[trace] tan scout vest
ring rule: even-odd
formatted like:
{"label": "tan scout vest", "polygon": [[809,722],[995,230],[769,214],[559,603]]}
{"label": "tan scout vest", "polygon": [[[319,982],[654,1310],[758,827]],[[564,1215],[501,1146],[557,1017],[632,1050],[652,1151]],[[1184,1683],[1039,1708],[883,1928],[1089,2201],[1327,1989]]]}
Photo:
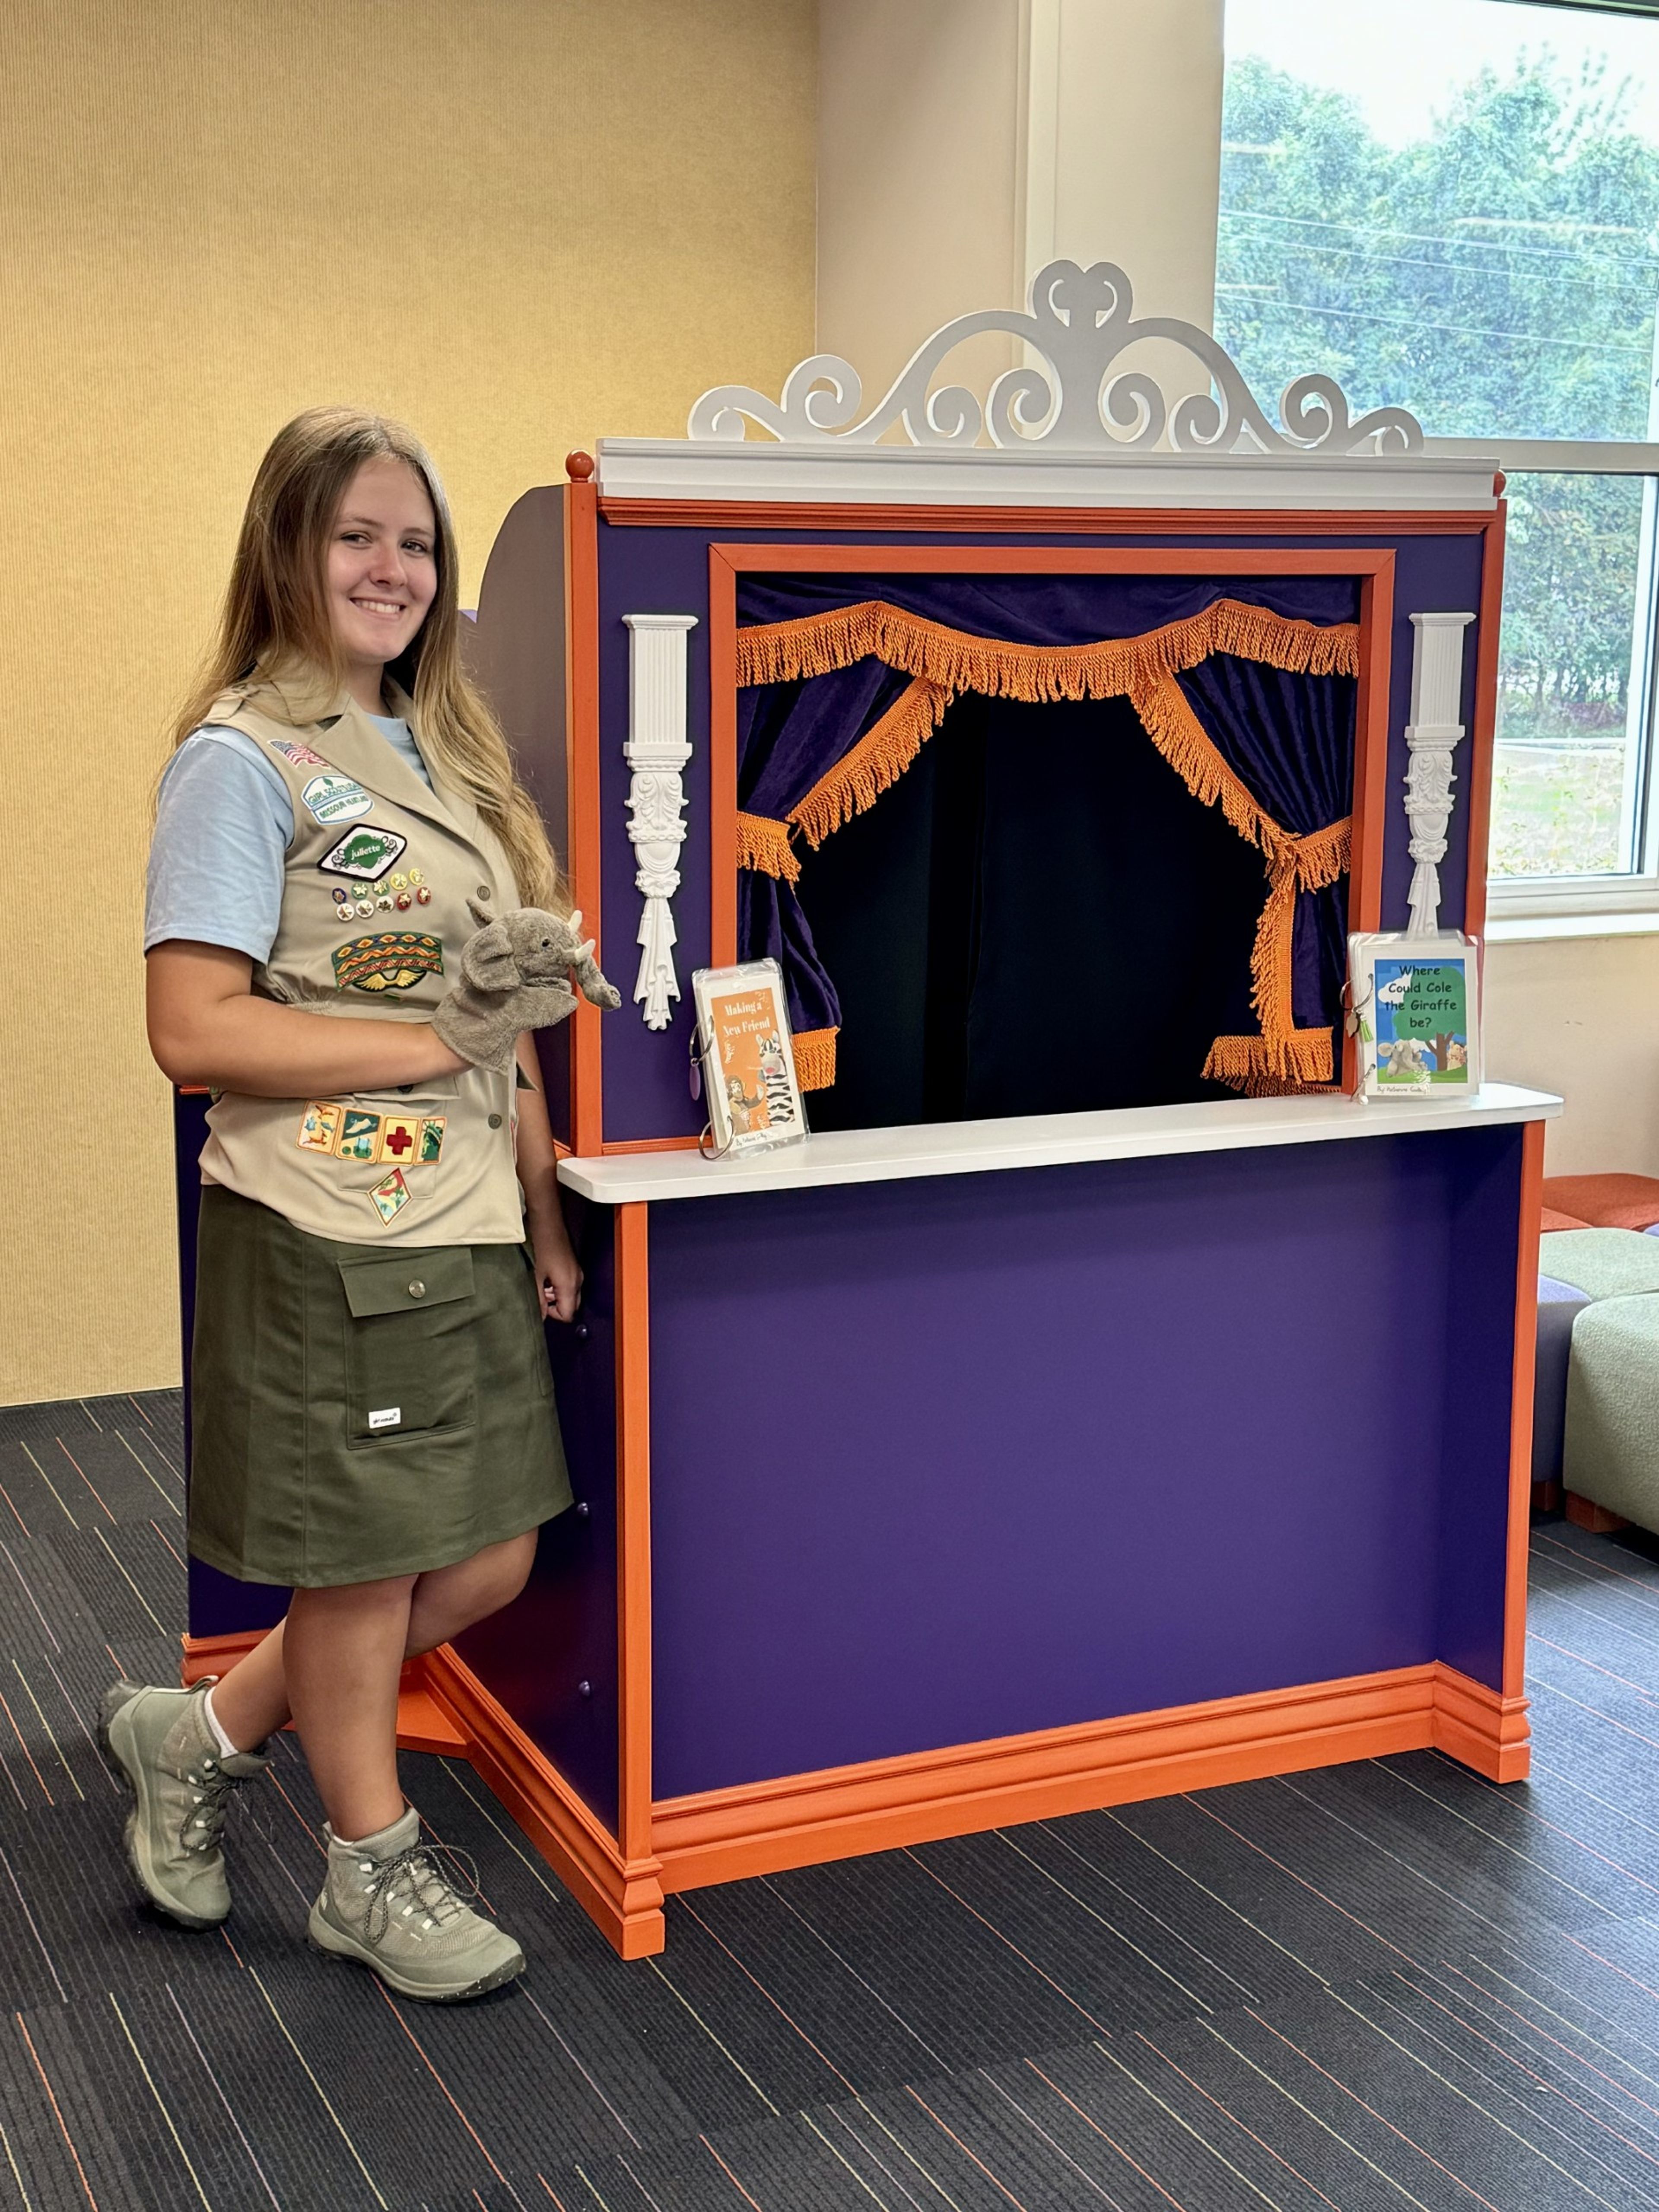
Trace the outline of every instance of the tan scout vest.
{"label": "tan scout vest", "polygon": [[[466,900],[501,913],[519,903],[507,854],[469,799],[437,780],[431,791],[349,697],[314,722],[291,720],[276,690],[265,687],[222,696],[205,719],[241,731],[258,744],[288,785],[296,827],[287,853],[278,933],[266,962],[253,969],[255,994],[320,1015],[424,1021],[457,977],[459,952],[477,927]],[[277,1101],[227,1091],[210,1109],[202,1176],[270,1206],[302,1230],[334,1241],[403,1246],[520,1242],[523,1235],[521,1200],[514,1168],[514,1075],[471,1068],[398,1090]],[[410,702],[399,694],[393,706],[419,737]]]}

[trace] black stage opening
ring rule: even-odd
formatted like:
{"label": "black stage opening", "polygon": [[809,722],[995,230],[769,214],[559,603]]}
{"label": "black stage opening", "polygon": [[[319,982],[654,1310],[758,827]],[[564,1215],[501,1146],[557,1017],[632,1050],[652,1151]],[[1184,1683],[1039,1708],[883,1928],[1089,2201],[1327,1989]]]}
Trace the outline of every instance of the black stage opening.
{"label": "black stage opening", "polygon": [[1249,959],[1267,887],[1261,855],[1212,808],[1200,805],[1159,754],[1126,699],[1031,704],[960,695],[910,769],[871,808],[802,858],[799,897],[843,1009],[836,1085],[808,1098],[811,1126],[830,1129],[1179,1103],[1237,1095],[1200,1074],[1217,1036],[1252,1033]]}

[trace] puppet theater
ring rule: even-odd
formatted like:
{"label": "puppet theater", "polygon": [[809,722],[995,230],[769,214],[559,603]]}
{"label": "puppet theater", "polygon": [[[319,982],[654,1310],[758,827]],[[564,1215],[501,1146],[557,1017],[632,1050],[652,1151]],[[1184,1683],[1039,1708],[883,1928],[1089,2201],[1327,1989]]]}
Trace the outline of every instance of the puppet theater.
{"label": "puppet theater", "polygon": [[[869,410],[848,363],[807,360],[776,401],[733,387],[702,398],[683,441],[607,441],[513,509],[490,557],[472,647],[613,976],[635,1000],[540,1038],[586,1294],[583,1319],[548,1336],[578,1506],[544,1532],[535,1579],[517,1604],[410,1672],[405,1740],[466,1755],[624,1954],[659,1948],[666,1893],[1085,1808],[1432,1745],[1499,1782],[1525,1775],[1524,1580],[1542,1124],[1559,1102],[1493,1081],[1466,1097],[1363,1101],[1343,1010],[1346,933],[1429,919],[1480,935],[1501,581],[1504,502],[1491,465],[1433,457],[1399,410],[1354,418],[1328,379],[1293,384],[1275,425],[1206,333],[1135,315],[1121,270],[1057,263],[1033,280],[1029,307],[947,325]],[[782,965],[812,1135],[759,1158],[706,1160],[690,1071],[690,970],[770,955]],[[186,1674],[206,1672],[280,1616],[284,1597],[193,1565]],[[1016,357],[982,398],[939,380],[955,346],[995,331]],[[190,1251],[200,1101],[179,1102],[181,1245]],[[1149,340],[1188,361],[1184,398],[1144,365]]]}

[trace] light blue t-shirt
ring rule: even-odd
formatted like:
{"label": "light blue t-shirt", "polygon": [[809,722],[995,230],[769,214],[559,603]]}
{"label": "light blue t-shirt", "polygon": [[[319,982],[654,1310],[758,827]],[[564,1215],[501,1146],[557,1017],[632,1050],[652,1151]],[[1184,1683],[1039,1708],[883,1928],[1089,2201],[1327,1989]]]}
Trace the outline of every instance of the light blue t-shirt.
{"label": "light blue t-shirt", "polygon": [[[148,869],[143,950],[177,939],[234,948],[262,963],[269,955],[279,923],[287,849],[295,833],[292,806],[282,774],[246,732],[209,724],[192,732],[174,753],[162,776]],[[370,716],[372,723],[430,788],[430,778],[407,723],[400,718]]]}

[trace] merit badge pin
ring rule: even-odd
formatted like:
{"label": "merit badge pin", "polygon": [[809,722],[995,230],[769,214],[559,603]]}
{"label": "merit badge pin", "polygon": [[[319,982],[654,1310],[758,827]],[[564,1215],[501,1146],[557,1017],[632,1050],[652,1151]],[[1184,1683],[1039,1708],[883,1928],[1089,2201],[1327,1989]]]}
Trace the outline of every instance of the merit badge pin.
{"label": "merit badge pin", "polygon": [[384,931],[360,937],[334,950],[331,958],[337,985],[341,990],[356,989],[375,994],[409,988],[423,975],[444,973],[441,942],[435,935],[410,931]]}
{"label": "merit badge pin", "polygon": [[416,1158],[420,1164],[434,1164],[440,1159],[446,1124],[446,1117],[426,1117],[421,1121]]}
{"label": "merit badge pin", "polygon": [[300,1148],[331,1154],[334,1152],[343,1109],[338,1103],[313,1103],[307,1107],[296,1140]]}
{"label": "merit badge pin", "polygon": [[329,764],[311,749],[296,742],[272,739],[267,741],[269,747],[297,766],[326,768]]}
{"label": "merit badge pin", "polygon": [[409,1200],[411,1194],[401,1169],[395,1169],[368,1194],[383,1222],[389,1222]]}
{"label": "merit badge pin", "polygon": [[336,1147],[337,1157],[364,1162],[374,1162],[377,1157],[381,1116],[376,1114],[359,1109],[346,1109]]}
{"label": "merit badge pin", "polygon": [[373,797],[355,780],[335,770],[312,778],[301,789],[301,801],[316,819],[325,826],[352,820],[369,812],[374,804]]}
{"label": "merit badge pin", "polygon": [[418,1156],[420,1119],[388,1115],[383,1119],[379,1158],[401,1165],[412,1164]]}
{"label": "merit badge pin", "polygon": [[398,833],[368,826],[348,833],[316,864],[321,871],[370,881],[383,875],[403,854],[409,841]]}

